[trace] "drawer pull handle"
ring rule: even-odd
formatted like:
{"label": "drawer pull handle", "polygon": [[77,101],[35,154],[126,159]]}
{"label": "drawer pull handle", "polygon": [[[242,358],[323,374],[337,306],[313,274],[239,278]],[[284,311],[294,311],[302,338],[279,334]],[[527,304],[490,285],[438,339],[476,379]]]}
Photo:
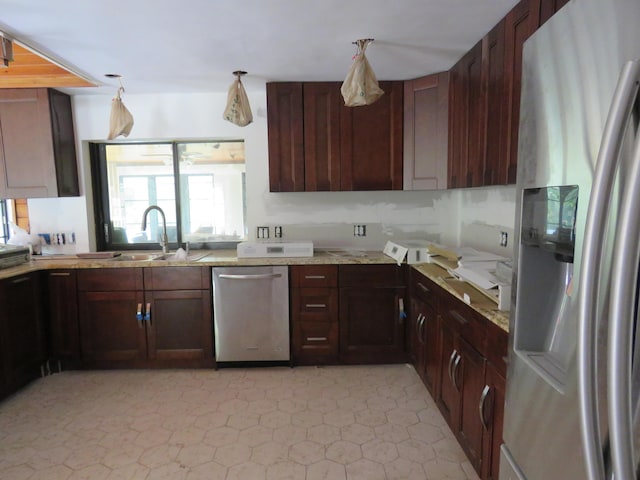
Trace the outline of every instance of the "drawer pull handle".
{"label": "drawer pull handle", "polygon": [[146,312],[144,318],[145,321],[150,325],[152,324],[151,313],[151,305],[152,304],[148,303],[146,305]]}
{"label": "drawer pull handle", "polygon": [[30,280],[30,277],[24,277],[16,279],[15,279],[10,282],[12,284],[16,284],[25,282]]}
{"label": "drawer pull handle", "polygon": [[468,320],[456,311],[454,310],[450,310],[450,315],[462,325],[464,325],[468,323]]}
{"label": "drawer pull handle", "polygon": [[307,337],[306,341],[307,340],[309,342],[322,342],[327,341],[327,337]]}
{"label": "drawer pull handle", "polygon": [[67,277],[71,275],[71,273],[69,272],[52,272],[48,275],[52,276],[63,277]]}
{"label": "drawer pull handle", "polygon": [[417,284],[420,289],[426,293],[431,293],[430,289],[425,286],[425,285],[420,282],[417,283]]}
{"label": "drawer pull handle", "polygon": [[325,304],[305,304],[305,307],[308,308],[325,308],[328,306]]}
{"label": "drawer pull handle", "polygon": [[141,329],[143,327],[143,323],[142,304],[138,302],[136,314],[136,319],[138,323],[138,325]]}
{"label": "drawer pull handle", "polygon": [[485,417],[485,407],[486,399],[490,392],[490,388],[489,385],[485,385],[479,400],[479,414],[481,423],[485,431],[489,431],[489,426]]}
{"label": "drawer pull handle", "polygon": [[324,279],[327,277],[323,275],[305,275],[304,279],[314,279],[318,280],[320,279]]}
{"label": "drawer pull handle", "polygon": [[460,354],[457,354],[455,361],[453,365],[452,374],[453,384],[456,389],[456,390],[460,391],[460,389],[457,383],[458,372],[458,368],[461,360],[461,358]]}
{"label": "drawer pull handle", "polygon": [[453,363],[457,355],[457,351],[454,349],[451,354],[450,357],[448,365],[448,372],[449,378],[452,384],[455,386],[455,382],[453,378]]}

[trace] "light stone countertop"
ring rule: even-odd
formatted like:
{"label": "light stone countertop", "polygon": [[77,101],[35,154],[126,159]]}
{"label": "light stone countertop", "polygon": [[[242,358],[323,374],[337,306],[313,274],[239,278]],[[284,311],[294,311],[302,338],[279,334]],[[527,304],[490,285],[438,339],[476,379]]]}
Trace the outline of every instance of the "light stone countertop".
{"label": "light stone countertop", "polygon": [[[139,260],[129,261],[116,258],[98,259],[80,258],[74,255],[33,256],[31,261],[18,266],[0,270],[0,279],[10,278],[26,273],[43,270],[139,267],[185,266],[245,266],[268,265],[290,265],[361,264],[395,264],[396,261],[379,251],[341,250],[316,250],[313,257],[259,258],[238,258],[235,248],[226,250],[199,250],[191,251],[188,259],[183,261],[175,260]],[[446,291],[462,300],[462,296],[444,280],[448,275],[446,271],[437,268],[432,264],[419,264],[411,266],[432,280]],[[471,307],[497,326],[508,332],[509,326],[509,313],[488,307],[487,303],[475,304],[471,302]],[[147,251],[126,251],[122,255],[159,253]]]}

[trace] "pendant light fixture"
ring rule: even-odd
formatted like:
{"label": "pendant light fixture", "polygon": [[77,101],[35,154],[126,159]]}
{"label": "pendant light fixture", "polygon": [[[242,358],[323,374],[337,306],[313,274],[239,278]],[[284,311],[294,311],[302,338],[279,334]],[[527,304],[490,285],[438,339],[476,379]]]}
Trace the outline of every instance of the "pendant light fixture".
{"label": "pendant light fixture", "polygon": [[253,121],[253,119],[248,97],[240,78],[248,73],[245,71],[237,70],[232,73],[237,77],[229,88],[228,95],[227,104],[223,114],[224,119],[239,126],[244,127]]}
{"label": "pendant light fixture", "polygon": [[122,83],[122,76],[118,74],[105,74],[106,78],[118,79],[119,85],[116,95],[112,100],[109,127],[108,140],[111,140],[121,135],[127,138],[134,124],[134,120],[132,115],[122,102],[121,96],[125,90]]}
{"label": "pendant light fixture", "polygon": [[341,87],[341,92],[346,106],[351,107],[369,105],[373,103],[385,93],[379,86],[376,76],[365,55],[365,51],[367,47],[375,39],[369,38],[353,41],[357,48],[357,52],[353,58],[353,62]]}

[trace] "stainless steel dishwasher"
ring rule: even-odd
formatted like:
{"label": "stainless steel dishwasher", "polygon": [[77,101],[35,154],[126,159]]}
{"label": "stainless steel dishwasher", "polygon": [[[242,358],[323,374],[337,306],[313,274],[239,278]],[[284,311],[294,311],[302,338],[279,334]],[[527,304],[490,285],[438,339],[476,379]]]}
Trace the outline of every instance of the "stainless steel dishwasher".
{"label": "stainless steel dishwasher", "polygon": [[213,290],[215,351],[216,362],[261,362],[286,361],[290,360],[289,336],[289,297],[288,266],[248,266],[246,267],[213,267]]}

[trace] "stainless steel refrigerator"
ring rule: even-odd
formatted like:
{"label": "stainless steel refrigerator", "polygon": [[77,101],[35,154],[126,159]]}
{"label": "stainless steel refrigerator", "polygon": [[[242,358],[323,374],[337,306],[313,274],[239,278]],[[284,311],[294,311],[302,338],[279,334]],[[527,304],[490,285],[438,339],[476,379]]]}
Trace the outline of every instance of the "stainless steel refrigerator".
{"label": "stainless steel refrigerator", "polygon": [[640,152],[638,83],[640,79],[640,0],[572,0],[525,42],[518,155],[516,235],[504,432],[500,470],[500,480],[565,480],[638,479],[638,392],[640,388],[640,342],[635,338],[638,312],[638,267],[640,259]]}

